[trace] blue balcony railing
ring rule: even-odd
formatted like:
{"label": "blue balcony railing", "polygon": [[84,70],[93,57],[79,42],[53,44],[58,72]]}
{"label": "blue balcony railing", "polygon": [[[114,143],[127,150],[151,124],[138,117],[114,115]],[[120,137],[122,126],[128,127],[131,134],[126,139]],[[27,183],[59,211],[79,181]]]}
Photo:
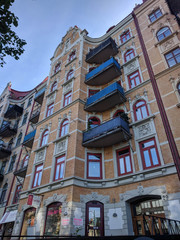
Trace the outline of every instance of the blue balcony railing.
{"label": "blue balcony railing", "polygon": [[111,37],[109,38],[100,44],[95,48],[90,50],[90,51],[86,56],[86,62],[91,63],[97,63],[99,64],[107,60],[112,56],[116,55],[118,53],[118,49],[116,44],[114,40]]}
{"label": "blue balcony railing", "polygon": [[119,116],[115,118],[103,123],[102,124],[83,133],[83,143],[82,145],[86,147],[105,147],[110,146],[123,141],[126,141],[131,138],[131,136],[129,128],[129,124]]}
{"label": "blue balcony railing", "polygon": [[42,104],[42,99],[43,101],[44,94],[46,90],[46,87],[44,87],[38,91],[35,95],[35,96],[34,100],[40,104]]}
{"label": "blue balcony railing", "polygon": [[89,85],[101,85],[105,84],[109,82],[121,74],[121,68],[118,62],[113,58],[111,58],[87,74],[86,73],[85,83]]}
{"label": "blue balcony railing", "polygon": [[35,136],[36,130],[35,130],[31,132],[24,137],[23,145],[27,145],[28,147],[28,142],[34,141],[33,140]]}
{"label": "blue balcony railing", "polygon": [[123,88],[116,82],[98,92],[92,96],[88,98],[87,99],[85,106],[85,110],[89,111],[102,112],[111,108],[118,104],[120,104],[126,101]]}

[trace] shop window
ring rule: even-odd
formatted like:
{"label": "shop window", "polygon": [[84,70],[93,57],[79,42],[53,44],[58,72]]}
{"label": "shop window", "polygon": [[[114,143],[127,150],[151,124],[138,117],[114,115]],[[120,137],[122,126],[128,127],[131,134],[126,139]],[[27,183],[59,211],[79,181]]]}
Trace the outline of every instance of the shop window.
{"label": "shop window", "polygon": [[92,117],[88,119],[88,129],[91,129],[96,127],[100,125],[100,119],[96,117]]}
{"label": "shop window", "polygon": [[54,70],[54,74],[58,72],[60,70],[61,64],[59,63],[55,66]]}
{"label": "shop window", "polygon": [[16,147],[20,145],[22,137],[22,133],[21,132],[18,136],[16,143]]}
{"label": "shop window", "polygon": [[69,62],[73,60],[74,58],[75,60],[76,52],[77,51],[73,51],[69,56]]}
{"label": "shop window", "polygon": [[102,179],[102,155],[97,153],[88,153],[87,156],[87,178],[90,179]]}
{"label": "shop window", "polygon": [[158,41],[160,41],[170,35],[171,35],[171,29],[170,31],[169,27],[163,27],[165,28],[161,28],[157,33],[157,37]]}
{"label": "shop window", "polygon": [[179,63],[180,63],[180,48],[177,48],[175,49],[170,52],[166,54],[165,53],[165,57],[169,67],[171,67]]}
{"label": "shop window", "polygon": [[143,168],[146,169],[158,166],[160,166],[160,161],[158,152],[156,143],[155,138],[154,138],[141,142],[140,143],[140,148],[143,165]]}
{"label": "shop window", "polygon": [[53,102],[52,104],[48,105],[47,108],[46,117],[47,117],[53,114],[54,104]]}
{"label": "shop window", "polygon": [[51,204],[47,207],[47,209],[45,225],[44,235],[49,236],[59,236],[60,229],[61,223],[61,221],[62,205],[60,202],[56,202]]}
{"label": "shop window", "polygon": [[135,121],[141,120],[149,116],[149,114],[146,102],[145,100],[140,100],[136,102],[133,108],[134,113]]}
{"label": "shop window", "polygon": [[31,105],[33,98],[34,97],[30,97],[28,101],[27,107],[29,107]]}
{"label": "shop window", "polygon": [[90,97],[94,95],[95,94],[101,90],[98,89],[89,89],[88,97]]}
{"label": "shop window", "polygon": [[129,30],[127,31],[120,36],[121,43],[123,43],[127,41],[130,37],[130,31]]}
{"label": "shop window", "polygon": [[57,88],[57,81],[56,81],[52,84],[51,88],[51,92],[55,91]]}
{"label": "shop window", "polygon": [[[36,235],[35,230],[35,221],[36,209],[34,208],[31,208],[27,209],[24,213],[23,225],[22,226],[21,235],[26,235],[24,236],[31,235]],[[21,239],[23,239],[22,237]]]}
{"label": "shop window", "polygon": [[158,7],[158,9],[154,11],[154,12],[149,15],[150,22],[154,22],[154,21],[162,16],[162,13],[160,9]]}
{"label": "shop window", "polygon": [[133,74],[128,75],[128,79],[129,87],[130,89],[140,84],[141,82],[140,74],[138,70],[132,73]]}
{"label": "shop window", "polygon": [[125,62],[126,62],[134,58],[135,54],[135,53],[133,49],[129,49],[124,55],[124,58]]}
{"label": "shop window", "polygon": [[34,187],[32,188],[40,186],[42,175],[43,165],[42,164],[37,166],[36,165],[34,176],[33,183],[32,187]]}
{"label": "shop window", "polygon": [[69,123],[68,119],[65,119],[61,124],[60,128],[60,132],[59,137],[62,137],[66,135],[67,133],[68,135],[68,131]]}
{"label": "shop window", "polygon": [[128,148],[126,148],[119,150],[116,152],[117,156],[117,160],[118,172],[118,176],[124,175],[127,174],[132,173],[132,166],[130,152],[129,146]]}
{"label": "shop window", "polygon": [[23,118],[22,125],[26,124],[28,116],[28,112],[27,114],[26,112]]}
{"label": "shop window", "polygon": [[29,155],[26,155],[23,160],[22,167],[22,168],[27,167],[29,159]]}
{"label": "shop window", "polygon": [[74,70],[72,68],[68,73],[66,79],[67,81],[73,78],[74,76]]}
{"label": "shop window", "polygon": [[14,171],[13,170],[16,158],[16,155],[13,155],[11,158],[10,164],[9,165],[8,172]]}
{"label": "shop window", "polygon": [[14,194],[13,204],[15,204],[19,202],[20,193],[22,188],[22,185],[18,185],[16,188],[15,195]]}
{"label": "shop window", "polygon": [[63,107],[64,107],[71,103],[72,97],[72,91],[68,92],[68,93],[64,95]]}
{"label": "shop window", "polygon": [[64,176],[65,158],[65,155],[63,155],[61,156],[56,158],[55,166],[54,181],[56,181],[62,179]]}
{"label": "shop window", "polygon": [[45,130],[42,135],[41,140],[40,147],[46,145],[48,141],[48,137],[49,131],[47,130]]}
{"label": "shop window", "polygon": [[8,183],[4,184],[4,186],[3,186],[0,198],[0,204],[3,204],[5,199],[6,193],[8,188],[8,184],[6,184]]}

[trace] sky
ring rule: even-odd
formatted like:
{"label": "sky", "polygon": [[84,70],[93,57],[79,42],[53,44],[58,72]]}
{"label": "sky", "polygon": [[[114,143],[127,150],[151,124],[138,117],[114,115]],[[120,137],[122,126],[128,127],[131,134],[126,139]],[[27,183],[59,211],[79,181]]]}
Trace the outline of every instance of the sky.
{"label": "sky", "polygon": [[81,30],[86,29],[88,32],[88,36],[96,38],[103,36],[111,26],[116,25],[132,11],[135,5],[142,3],[142,0],[15,0],[11,9],[11,10],[19,19],[18,27],[14,29],[18,36],[26,41],[27,43],[24,48],[25,50],[18,61],[11,57],[5,57],[6,64],[2,67],[0,67],[0,95],[9,81],[12,83],[12,88],[21,91],[27,91],[32,89],[42,81],[45,77],[49,75],[50,67],[50,60],[57,46],[61,41],[62,38],[70,27],[74,27],[76,24]]}

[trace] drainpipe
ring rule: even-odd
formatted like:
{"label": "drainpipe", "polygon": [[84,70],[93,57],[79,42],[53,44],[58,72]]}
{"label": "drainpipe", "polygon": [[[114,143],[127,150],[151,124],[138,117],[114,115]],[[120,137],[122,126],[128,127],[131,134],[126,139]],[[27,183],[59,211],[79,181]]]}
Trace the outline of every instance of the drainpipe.
{"label": "drainpipe", "polygon": [[180,159],[177,147],[173,136],[169,122],[167,116],[163,103],[158,87],[155,77],[150,61],[147,51],[142,35],[139,25],[138,20],[134,12],[132,12],[132,17],[133,15],[135,25],[138,35],[141,46],[145,60],[149,75],[156,99],[157,103],[160,113],[163,124],[166,134],[169,144],[172,155],[177,171],[177,173],[180,181]]}

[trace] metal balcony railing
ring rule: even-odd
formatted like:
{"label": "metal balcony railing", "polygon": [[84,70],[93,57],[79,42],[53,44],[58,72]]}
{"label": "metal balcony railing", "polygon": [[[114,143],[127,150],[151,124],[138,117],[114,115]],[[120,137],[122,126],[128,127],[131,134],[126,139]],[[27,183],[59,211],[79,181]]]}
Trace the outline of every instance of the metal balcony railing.
{"label": "metal balcony railing", "polygon": [[129,128],[129,124],[119,116],[115,118],[105,122],[94,128],[88,130],[83,133],[83,141],[82,145],[85,147],[104,147],[111,146],[120,142],[129,140],[131,137],[131,136]]}
{"label": "metal balcony railing", "polygon": [[14,175],[16,176],[19,176],[24,178],[26,174],[28,163],[28,161],[21,160],[17,167],[18,168],[14,171]]}
{"label": "metal balcony railing", "polygon": [[42,104],[43,99],[45,91],[46,91],[46,87],[44,87],[38,91],[35,95],[35,96],[34,100],[40,104]]}
{"label": "metal balcony railing", "polygon": [[36,132],[36,130],[33,131],[27,134],[24,138],[23,145],[28,147],[31,148],[32,148],[33,143]]}
{"label": "metal balcony railing", "polygon": [[85,83],[89,85],[92,85],[97,86],[106,84],[111,81],[115,78],[121,75],[121,68],[118,62],[113,58],[111,58],[87,74],[86,73]]}
{"label": "metal balcony railing", "polygon": [[15,105],[10,104],[4,116],[6,118],[13,119],[17,118],[21,116],[23,112],[23,108],[15,104]]}
{"label": "metal balcony railing", "polygon": [[6,121],[4,122],[3,122],[0,128],[0,136],[3,137],[10,137],[16,134],[17,132],[17,123],[13,124],[10,122]]}
{"label": "metal balcony railing", "polygon": [[36,108],[38,109],[35,109],[32,113],[30,118],[29,121],[35,124],[36,123],[38,122],[40,113],[40,108]]}
{"label": "metal balcony railing", "polygon": [[101,63],[106,61],[107,60],[112,56],[114,56],[118,53],[118,49],[116,44],[114,40],[111,37],[109,38],[100,44],[95,48],[90,50],[90,51],[86,56],[86,62],[90,63],[94,63],[101,64]]}
{"label": "metal balcony railing", "polygon": [[85,107],[84,109],[87,111],[98,112],[102,112],[107,110],[113,107],[118,104],[120,104],[126,101],[126,97],[125,97],[123,88],[119,84],[115,82],[109,86],[98,92],[92,96],[88,98],[87,98],[86,102]]}

